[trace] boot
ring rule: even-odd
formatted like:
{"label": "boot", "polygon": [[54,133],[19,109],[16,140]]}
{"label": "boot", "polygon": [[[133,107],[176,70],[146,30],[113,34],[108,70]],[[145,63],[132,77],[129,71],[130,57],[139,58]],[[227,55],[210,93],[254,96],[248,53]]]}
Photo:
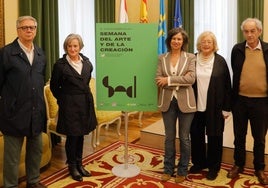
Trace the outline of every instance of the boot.
{"label": "boot", "polygon": [[71,175],[72,179],[76,180],[77,181],[83,181],[82,175],[80,174],[76,166],[77,165],[69,165],[68,167],[70,175]]}
{"label": "boot", "polygon": [[81,163],[78,163],[77,168],[78,172],[83,176],[86,177],[90,177],[91,175],[90,171],[88,171],[83,167]]}
{"label": "boot", "polygon": [[80,174],[85,177],[90,177],[91,175],[91,173],[84,168],[82,164],[82,159],[83,149],[84,137],[82,136],[81,135],[78,139],[76,150],[76,159],[77,169]]}

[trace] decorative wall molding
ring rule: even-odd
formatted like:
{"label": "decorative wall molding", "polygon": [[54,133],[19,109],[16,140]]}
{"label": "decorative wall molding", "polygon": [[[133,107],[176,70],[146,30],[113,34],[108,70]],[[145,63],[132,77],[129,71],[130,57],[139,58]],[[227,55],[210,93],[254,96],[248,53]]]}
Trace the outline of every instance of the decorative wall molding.
{"label": "decorative wall molding", "polygon": [[4,16],[4,0],[0,0],[0,47],[3,47],[5,44],[5,31]]}

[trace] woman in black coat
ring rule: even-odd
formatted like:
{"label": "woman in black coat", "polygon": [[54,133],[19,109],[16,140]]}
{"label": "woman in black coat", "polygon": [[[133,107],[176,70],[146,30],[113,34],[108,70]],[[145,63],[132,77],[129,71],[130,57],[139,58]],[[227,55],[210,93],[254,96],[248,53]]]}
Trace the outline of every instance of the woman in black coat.
{"label": "woman in black coat", "polygon": [[97,122],[94,107],[93,97],[89,87],[89,83],[91,78],[91,74],[93,67],[88,58],[82,54],[80,52],[84,45],[81,37],[76,34],[69,34],[65,40],[63,46],[66,53],[54,65],[50,85],[51,90],[56,99],[59,106],[59,114],[57,126],[57,132],[66,135],[66,140],[65,147],[68,167],[71,175],[74,180],[81,181],[83,180],[82,176],[91,176],[90,172],[85,169],[82,165],[82,155],[83,151],[84,135],[88,134],[96,128]]}
{"label": "woman in black coat", "polygon": [[[206,31],[199,36],[197,42],[197,51],[198,49],[196,65],[196,82],[193,87],[197,98],[197,111],[194,117],[191,127],[191,152],[193,165],[190,169],[190,173],[196,173],[205,168],[209,169],[206,178],[213,181],[217,176],[220,168],[222,157],[224,123],[226,118],[230,115],[231,101],[231,82],[229,70],[226,62],[223,57],[216,53],[218,49],[216,38],[212,32]],[[207,146],[206,141],[205,136],[207,136]]]}

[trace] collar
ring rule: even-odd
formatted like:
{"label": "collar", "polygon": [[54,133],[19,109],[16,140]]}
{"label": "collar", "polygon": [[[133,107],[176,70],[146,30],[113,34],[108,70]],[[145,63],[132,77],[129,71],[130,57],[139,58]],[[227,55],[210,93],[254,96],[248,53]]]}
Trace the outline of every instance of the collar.
{"label": "collar", "polygon": [[18,41],[19,45],[24,51],[29,53],[34,50],[34,46],[32,42],[32,48],[30,49],[28,48],[24,45],[23,44],[20,40],[21,39],[16,40]]}
{"label": "collar", "polygon": [[262,47],[259,39],[258,45],[254,48],[251,48],[246,41],[246,48],[248,48],[252,50],[262,50]]}
{"label": "collar", "polygon": [[[73,62],[67,53],[66,57],[67,61],[72,63],[76,63],[74,61]],[[82,62],[82,60],[83,60],[81,56],[79,54],[79,57],[78,62]]]}

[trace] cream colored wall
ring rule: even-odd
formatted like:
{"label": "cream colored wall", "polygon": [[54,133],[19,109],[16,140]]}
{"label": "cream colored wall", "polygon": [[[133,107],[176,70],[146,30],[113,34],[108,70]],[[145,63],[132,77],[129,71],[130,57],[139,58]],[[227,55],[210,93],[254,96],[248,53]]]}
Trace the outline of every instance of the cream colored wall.
{"label": "cream colored wall", "polygon": [[5,43],[7,44],[11,42],[17,37],[16,26],[16,21],[18,17],[18,0],[4,0],[4,11],[5,21],[4,19],[5,27]]}
{"label": "cream colored wall", "polygon": [[267,11],[268,7],[268,0],[264,0],[264,6],[265,8],[266,6],[266,11],[264,7],[264,15],[263,26],[264,26],[263,29],[263,40],[267,42],[268,42],[268,9]]}
{"label": "cream colored wall", "polygon": [[[5,17],[5,44],[9,43],[14,40],[15,37],[17,36],[15,27],[15,23],[18,16],[18,0],[4,0],[4,5],[5,11],[4,9]],[[137,23],[139,22],[140,10],[140,4],[141,0],[127,0],[128,9],[129,21],[129,22],[133,23]],[[149,23],[158,23],[159,15],[159,4],[158,2],[157,4],[155,0],[151,1],[147,1],[148,5],[149,8],[150,6],[150,11],[148,11],[148,17]],[[264,10],[263,31],[264,40],[268,42],[268,11]],[[116,0],[116,19],[117,21],[119,16],[118,14],[119,10],[120,0]],[[268,0],[264,0],[264,7],[268,7]]]}
{"label": "cream colored wall", "polygon": [[[140,15],[140,10],[141,0],[127,0],[127,8],[129,20],[129,23],[139,23]],[[159,8],[160,6],[159,1],[154,0],[151,0],[147,1],[147,6],[150,7],[150,11],[148,11],[148,22],[151,23],[158,23],[159,19]],[[118,22],[119,16],[119,14],[120,0],[116,0],[116,12],[115,19],[116,17],[116,22]],[[165,8],[167,7],[166,5]]]}

